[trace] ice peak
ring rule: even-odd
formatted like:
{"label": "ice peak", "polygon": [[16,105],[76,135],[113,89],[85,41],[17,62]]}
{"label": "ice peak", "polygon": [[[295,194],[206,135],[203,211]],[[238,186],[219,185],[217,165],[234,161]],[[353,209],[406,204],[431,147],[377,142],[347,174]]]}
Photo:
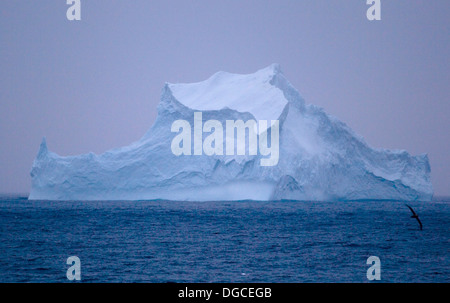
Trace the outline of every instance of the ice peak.
{"label": "ice peak", "polygon": [[283,92],[279,87],[275,85],[273,80],[277,75],[282,74],[279,64],[273,64],[252,74],[234,74],[226,72],[218,72],[206,80],[201,82],[188,84],[167,84],[175,99],[185,106],[195,110],[219,110],[227,108],[241,112],[246,112],[250,113],[258,120],[278,120],[288,102]]}
{"label": "ice peak", "polygon": [[41,158],[45,157],[48,153],[48,149],[46,139],[46,137],[43,137],[43,138],[40,145],[39,151],[37,157],[37,158]]}

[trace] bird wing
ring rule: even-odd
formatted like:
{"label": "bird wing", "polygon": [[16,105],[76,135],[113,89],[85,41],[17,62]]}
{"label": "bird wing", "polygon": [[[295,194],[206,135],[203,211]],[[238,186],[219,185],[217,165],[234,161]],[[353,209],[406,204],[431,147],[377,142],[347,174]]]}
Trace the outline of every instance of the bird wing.
{"label": "bird wing", "polygon": [[423,228],[422,224],[419,218],[418,219],[418,215],[416,218],[420,226],[420,230],[424,229]]}
{"label": "bird wing", "polygon": [[410,205],[405,204],[411,211],[412,212],[414,216],[418,216],[417,215],[413,209],[411,208],[413,207],[408,206]]}

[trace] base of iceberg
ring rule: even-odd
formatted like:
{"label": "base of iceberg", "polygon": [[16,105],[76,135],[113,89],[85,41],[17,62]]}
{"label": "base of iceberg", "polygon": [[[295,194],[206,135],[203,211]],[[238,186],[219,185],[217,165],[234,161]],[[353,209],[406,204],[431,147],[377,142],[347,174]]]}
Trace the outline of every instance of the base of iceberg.
{"label": "base of iceberg", "polygon": [[[191,84],[166,84],[163,88],[156,121],[149,131],[138,142],[97,155],[92,153],[78,156],[62,157],[49,151],[44,138],[31,170],[32,186],[29,199],[34,200],[148,200],[161,199],[183,201],[281,200],[414,200],[429,201],[434,196],[430,178],[430,167],[427,155],[411,156],[405,151],[393,151],[371,148],[346,125],[314,105],[307,105],[294,87],[286,80],[278,65],[274,64],[253,74],[241,75],[220,72],[205,81]],[[203,121],[212,120],[225,124],[227,120],[279,121],[279,160],[275,166],[261,166],[262,154],[251,155],[247,147],[245,155],[193,155],[175,155],[172,150],[172,141],[177,134],[172,131],[173,121],[184,120],[193,125],[195,112],[201,112]],[[246,132],[246,143],[250,139]]]}

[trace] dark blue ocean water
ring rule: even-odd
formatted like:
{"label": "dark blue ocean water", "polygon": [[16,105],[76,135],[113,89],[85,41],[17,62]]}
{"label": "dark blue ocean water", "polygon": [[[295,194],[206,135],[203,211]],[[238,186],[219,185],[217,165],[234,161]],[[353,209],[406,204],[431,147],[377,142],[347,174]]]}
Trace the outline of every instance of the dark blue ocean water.
{"label": "dark blue ocean water", "polygon": [[68,256],[78,256],[81,261],[81,282],[367,282],[366,272],[369,267],[366,263],[368,256],[378,256],[381,261],[381,282],[450,282],[450,199],[441,199],[428,203],[411,203],[423,222],[424,230],[420,231],[408,208],[400,202],[213,202],[65,202],[29,201],[25,198],[3,197],[0,201],[0,282],[67,282],[66,272],[69,267],[66,263]]}

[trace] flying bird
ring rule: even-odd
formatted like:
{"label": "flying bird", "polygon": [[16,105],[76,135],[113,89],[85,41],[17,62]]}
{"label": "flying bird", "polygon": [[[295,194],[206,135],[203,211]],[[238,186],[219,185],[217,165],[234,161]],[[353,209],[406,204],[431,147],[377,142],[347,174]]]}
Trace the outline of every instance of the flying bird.
{"label": "flying bird", "polygon": [[414,210],[413,209],[413,208],[408,205],[405,204],[411,211],[413,215],[412,214],[411,218],[415,218],[418,222],[420,226],[420,230],[422,230],[423,227],[421,222],[418,216]]}

